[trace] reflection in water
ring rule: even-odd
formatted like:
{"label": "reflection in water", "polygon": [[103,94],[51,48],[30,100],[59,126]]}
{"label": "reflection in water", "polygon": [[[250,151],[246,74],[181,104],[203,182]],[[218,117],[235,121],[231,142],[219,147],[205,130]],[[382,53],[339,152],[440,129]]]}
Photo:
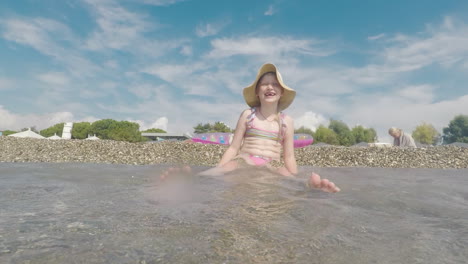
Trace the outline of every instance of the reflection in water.
{"label": "reflection in water", "polygon": [[0,171],[0,263],[463,263],[468,257],[468,170],[348,168],[314,168],[322,175],[335,181],[344,190],[337,194],[305,190],[302,179],[291,179],[277,176],[263,170],[244,170],[221,177],[175,177],[161,185],[156,177],[166,166],[99,165],[93,164],[23,164],[1,163]]}

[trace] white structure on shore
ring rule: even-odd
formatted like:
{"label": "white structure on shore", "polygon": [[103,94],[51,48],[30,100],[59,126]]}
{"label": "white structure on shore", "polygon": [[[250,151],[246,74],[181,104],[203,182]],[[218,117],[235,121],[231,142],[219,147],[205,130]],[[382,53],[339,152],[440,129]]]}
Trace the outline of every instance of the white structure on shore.
{"label": "white structure on shore", "polygon": [[55,132],[54,135],[47,138],[48,139],[55,140],[59,140],[63,138],[59,137]]}
{"label": "white structure on shore", "polygon": [[98,136],[97,138],[95,134],[92,136],[91,137],[88,133],[88,137],[84,140],[99,140]]}
{"label": "white structure on shore", "polygon": [[29,130],[24,131],[9,135],[9,136],[23,138],[32,138],[42,139],[46,138],[42,136],[41,135],[34,132],[29,128],[27,129]]}
{"label": "white structure on shore", "polygon": [[188,133],[181,134],[169,133],[153,133],[145,132],[140,134],[143,136],[153,141],[173,140],[185,140],[193,137]]}
{"label": "white structure on shore", "polygon": [[64,126],[62,134],[62,139],[71,139],[71,131],[73,127],[73,122],[68,122],[64,124]]}

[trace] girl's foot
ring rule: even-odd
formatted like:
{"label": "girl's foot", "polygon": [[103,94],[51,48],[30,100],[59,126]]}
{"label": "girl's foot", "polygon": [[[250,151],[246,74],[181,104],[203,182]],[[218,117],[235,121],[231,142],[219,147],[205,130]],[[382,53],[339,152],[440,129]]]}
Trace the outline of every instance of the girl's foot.
{"label": "girl's foot", "polygon": [[335,193],[340,191],[340,188],[339,188],[332,182],[327,179],[321,179],[321,178],[318,174],[314,173],[312,173],[308,180],[307,185],[310,187],[316,188],[326,192]]}

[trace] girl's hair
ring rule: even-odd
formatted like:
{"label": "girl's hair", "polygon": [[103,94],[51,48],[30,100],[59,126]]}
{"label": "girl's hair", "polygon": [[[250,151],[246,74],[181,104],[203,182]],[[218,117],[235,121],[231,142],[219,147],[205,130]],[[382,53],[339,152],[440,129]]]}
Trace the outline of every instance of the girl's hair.
{"label": "girl's hair", "polygon": [[[281,142],[283,138],[282,127],[282,123],[280,115],[281,115],[281,112],[277,111],[275,118],[279,126],[279,137],[278,137],[280,142]],[[259,84],[263,78],[263,77],[269,75],[273,75],[277,80],[276,73],[277,72],[266,72],[259,78],[255,88],[256,95],[258,92]],[[282,86],[280,87],[283,89],[284,89]]]}

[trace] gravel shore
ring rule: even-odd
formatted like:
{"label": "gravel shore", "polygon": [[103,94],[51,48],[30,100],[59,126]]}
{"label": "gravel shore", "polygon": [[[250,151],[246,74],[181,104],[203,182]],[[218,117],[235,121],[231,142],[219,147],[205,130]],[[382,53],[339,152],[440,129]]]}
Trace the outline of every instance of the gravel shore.
{"label": "gravel shore", "polygon": [[[133,143],[105,140],[56,140],[4,137],[0,137],[0,162],[46,162],[55,163],[72,162],[143,165],[152,164],[185,164],[207,166],[213,166],[218,163],[227,146],[182,142],[157,142]],[[371,167],[394,168],[468,168],[468,148],[453,146],[444,146],[421,148],[397,148],[324,146],[319,147],[313,145],[296,150],[296,159],[299,166],[334,167]]]}

